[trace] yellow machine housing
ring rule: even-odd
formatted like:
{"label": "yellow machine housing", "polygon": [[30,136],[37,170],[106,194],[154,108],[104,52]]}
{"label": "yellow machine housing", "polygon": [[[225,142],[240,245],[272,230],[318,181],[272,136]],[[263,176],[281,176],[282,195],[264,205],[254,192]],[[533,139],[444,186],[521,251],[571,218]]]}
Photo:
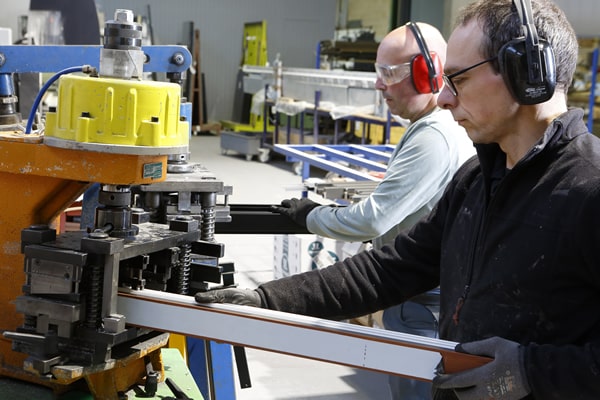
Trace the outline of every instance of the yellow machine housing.
{"label": "yellow machine housing", "polygon": [[59,78],[58,101],[56,111],[47,112],[45,136],[87,143],[94,143],[139,146],[187,146],[189,142],[189,123],[180,117],[180,86],[172,83],[149,81],[141,81],[68,75]]}

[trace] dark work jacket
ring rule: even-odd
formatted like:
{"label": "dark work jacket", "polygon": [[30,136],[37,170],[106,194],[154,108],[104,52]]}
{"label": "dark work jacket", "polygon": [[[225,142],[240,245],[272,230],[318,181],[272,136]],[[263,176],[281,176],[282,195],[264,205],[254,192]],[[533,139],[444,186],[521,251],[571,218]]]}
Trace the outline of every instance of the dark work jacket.
{"label": "dark work jacket", "polygon": [[[525,345],[525,368],[532,393],[527,399],[600,399],[600,139],[588,133],[580,110],[569,110],[551,124],[538,144],[509,171],[505,171],[505,155],[496,144],[477,146],[478,155],[465,163],[457,173],[434,210],[411,229],[400,234],[392,245],[376,250],[361,253],[327,268],[293,276],[261,285],[258,289],[267,308],[324,318],[339,319],[362,315],[394,305],[441,285],[440,338],[463,343],[498,335]],[[457,303],[463,303],[456,314]]]}

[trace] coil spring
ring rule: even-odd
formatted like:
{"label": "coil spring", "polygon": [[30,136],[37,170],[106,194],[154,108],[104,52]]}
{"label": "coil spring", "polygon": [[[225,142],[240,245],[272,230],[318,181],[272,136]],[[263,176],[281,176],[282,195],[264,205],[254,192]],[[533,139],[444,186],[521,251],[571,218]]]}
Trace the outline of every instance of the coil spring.
{"label": "coil spring", "polygon": [[188,295],[189,291],[189,285],[191,266],[191,244],[189,243],[180,244],[179,264],[177,280],[177,290],[178,294]]}
{"label": "coil spring", "polygon": [[94,329],[99,327],[101,322],[101,306],[102,296],[101,291],[102,279],[102,267],[95,264],[91,266],[90,271],[89,287],[86,304],[86,313],[85,326]]}
{"label": "coil spring", "polygon": [[23,325],[22,325],[24,330],[30,331],[31,330],[35,331],[36,330],[37,322],[37,317],[35,316],[29,315],[25,315]]}
{"label": "coil spring", "polygon": [[201,211],[201,239],[206,241],[213,242],[214,240],[215,226],[216,216],[215,207],[203,207]]}

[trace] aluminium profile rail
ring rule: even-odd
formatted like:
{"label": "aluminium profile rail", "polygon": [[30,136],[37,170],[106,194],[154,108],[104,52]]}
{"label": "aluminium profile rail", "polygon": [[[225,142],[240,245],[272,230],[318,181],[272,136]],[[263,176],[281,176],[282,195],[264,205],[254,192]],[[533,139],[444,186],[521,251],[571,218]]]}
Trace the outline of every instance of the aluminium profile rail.
{"label": "aluminium profile rail", "polygon": [[[320,102],[330,102],[338,106],[373,106],[373,111],[379,108],[380,115],[386,115],[382,107],[377,107],[379,94],[375,88],[376,76],[375,72],[330,70],[306,68],[292,68],[283,66],[281,72],[282,76],[283,96],[297,100],[313,102],[316,90],[320,92]],[[244,82],[244,88],[263,88],[267,85],[275,83],[275,72],[273,67],[242,65],[242,71],[245,75]]]}
{"label": "aluminium profile rail", "polygon": [[336,201],[342,200],[351,203],[358,201],[363,198],[369,196],[376,188],[379,182],[375,181],[355,181],[353,182],[319,182],[312,184],[313,190],[315,193],[329,200]]}
{"label": "aluminium profile rail", "polygon": [[198,305],[193,297],[149,290],[136,291],[121,289],[117,301],[119,314],[126,315],[128,324],[159,330],[312,359],[353,367],[430,381],[434,376],[436,368],[442,360],[445,372],[451,373],[479,366],[489,361],[487,358],[454,352],[456,343],[452,342],[368,327],[246,306],[227,304]]}

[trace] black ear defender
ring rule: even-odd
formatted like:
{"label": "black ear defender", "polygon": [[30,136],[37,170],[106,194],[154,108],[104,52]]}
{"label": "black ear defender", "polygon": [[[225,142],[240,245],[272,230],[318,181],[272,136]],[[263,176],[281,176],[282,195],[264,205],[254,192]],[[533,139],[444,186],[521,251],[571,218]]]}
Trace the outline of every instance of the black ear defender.
{"label": "black ear defender", "polygon": [[411,75],[413,84],[417,92],[422,94],[439,92],[443,84],[442,74],[443,72],[443,66],[436,52],[430,52],[419,28],[417,24],[409,21],[406,25],[410,28],[416,40],[421,53],[415,56],[411,60]]}
{"label": "black ear defender", "polygon": [[538,104],[549,100],[553,95],[556,84],[556,68],[553,49],[547,41],[539,38],[533,20],[531,0],[513,0],[524,29],[525,36],[513,39],[504,45],[499,51],[498,56],[499,68],[506,84],[514,98],[521,104],[526,105]]}

